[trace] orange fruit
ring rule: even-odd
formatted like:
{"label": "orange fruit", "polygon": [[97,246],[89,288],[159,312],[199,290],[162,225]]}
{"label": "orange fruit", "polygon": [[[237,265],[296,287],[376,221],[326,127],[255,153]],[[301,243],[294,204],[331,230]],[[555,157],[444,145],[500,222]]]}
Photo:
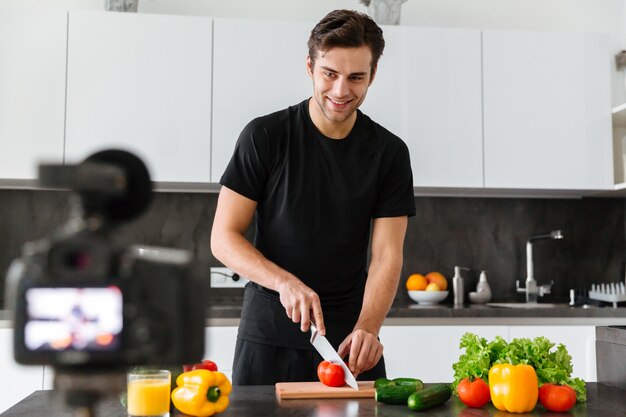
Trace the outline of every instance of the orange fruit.
{"label": "orange fruit", "polygon": [[441,291],[441,290],[438,284],[433,282],[431,283],[430,283],[426,286],[425,291]]}
{"label": "orange fruit", "polygon": [[438,272],[431,272],[425,275],[425,277],[429,283],[435,283],[439,286],[440,290],[444,291],[447,290],[448,286],[447,280],[444,275]]}
{"label": "orange fruit", "polygon": [[420,274],[416,273],[409,276],[406,282],[406,286],[407,290],[412,291],[424,290],[428,284],[427,278]]}

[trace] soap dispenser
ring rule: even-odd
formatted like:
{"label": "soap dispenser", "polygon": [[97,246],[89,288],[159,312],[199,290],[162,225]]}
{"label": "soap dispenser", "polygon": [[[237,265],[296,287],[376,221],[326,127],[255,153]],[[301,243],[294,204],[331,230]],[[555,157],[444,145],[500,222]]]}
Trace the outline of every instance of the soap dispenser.
{"label": "soap dispenser", "polygon": [[470,292],[469,295],[470,302],[478,304],[488,303],[491,299],[492,293],[489,284],[487,280],[486,270],[482,270],[480,273],[479,280],[475,292]]}
{"label": "soap dispenser", "polygon": [[453,285],[454,301],[454,307],[462,307],[464,303],[464,279],[461,275],[461,270],[465,270],[469,271],[469,268],[457,266],[454,267],[454,276],[452,280]]}
{"label": "soap dispenser", "polygon": [[486,271],[482,270],[480,274],[479,281],[477,285],[476,293],[483,294],[485,299],[488,301],[491,299],[491,289],[489,284],[487,280]]}

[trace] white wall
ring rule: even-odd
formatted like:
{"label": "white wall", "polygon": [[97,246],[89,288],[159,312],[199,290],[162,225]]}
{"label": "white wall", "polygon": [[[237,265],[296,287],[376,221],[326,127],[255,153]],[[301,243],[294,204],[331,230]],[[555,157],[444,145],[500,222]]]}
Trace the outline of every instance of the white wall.
{"label": "white wall", "polygon": [[[576,30],[610,32],[612,54],[626,48],[626,15],[625,0],[408,0],[403,6],[401,25],[530,30]],[[358,0],[154,0],[139,0],[139,11],[145,13],[179,14],[262,19],[294,20],[316,22],[329,11],[338,8],[346,8],[367,11],[365,7]],[[0,6],[30,6],[79,10],[103,10],[105,0],[0,0]],[[613,105],[626,101],[626,92],[624,88],[624,74],[613,71]]]}

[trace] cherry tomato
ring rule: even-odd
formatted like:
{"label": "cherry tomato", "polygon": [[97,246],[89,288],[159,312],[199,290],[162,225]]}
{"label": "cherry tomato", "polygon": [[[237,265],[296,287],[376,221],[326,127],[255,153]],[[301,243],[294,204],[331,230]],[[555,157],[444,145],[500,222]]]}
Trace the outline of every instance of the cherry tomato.
{"label": "cherry tomato", "polygon": [[564,412],[569,410],[576,404],[576,394],[573,388],[566,385],[558,385],[547,383],[541,386],[539,390],[539,400],[546,410],[557,412]]}
{"label": "cherry tomato", "polygon": [[318,366],[317,371],[318,377],[321,382],[325,385],[333,387],[339,387],[345,385],[344,377],[345,377],[344,371],[341,365],[327,361],[322,361]]}
{"label": "cherry tomato", "polygon": [[203,369],[205,369],[211,371],[216,371],[218,370],[217,365],[212,361],[208,360],[204,360],[200,363],[194,364],[187,364],[183,365],[183,370],[184,372],[188,372],[192,370]]}
{"label": "cherry tomato", "polygon": [[468,379],[470,378],[464,378],[459,384],[457,388],[457,392],[460,400],[469,407],[476,408],[481,408],[490,401],[490,391],[489,386],[485,381],[480,378],[475,378],[473,382]]}

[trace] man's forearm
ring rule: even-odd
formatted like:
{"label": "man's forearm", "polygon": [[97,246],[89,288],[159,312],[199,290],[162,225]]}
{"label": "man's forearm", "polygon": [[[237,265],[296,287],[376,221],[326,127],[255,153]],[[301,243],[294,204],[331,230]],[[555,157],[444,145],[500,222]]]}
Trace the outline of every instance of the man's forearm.
{"label": "man's forearm", "polygon": [[214,255],[228,267],[260,285],[278,292],[280,296],[280,301],[283,306],[288,317],[295,323],[300,323],[301,332],[308,332],[311,320],[315,322],[321,334],[325,334],[325,326],[320,301],[318,295],[295,276],[264,257],[242,234],[237,231],[232,232],[216,233],[212,236],[212,248]]}
{"label": "man's forearm", "polygon": [[402,254],[391,256],[384,260],[371,259],[368,277],[366,285],[361,313],[355,327],[357,329],[363,329],[377,336],[384,320],[393,302],[398,286],[402,264]]}
{"label": "man's forearm", "polygon": [[397,290],[403,261],[403,245],[408,221],[407,217],[396,217],[394,218],[379,218],[374,220],[372,230],[372,253],[361,312],[355,328],[365,330],[377,337],[384,320],[391,306]]}

